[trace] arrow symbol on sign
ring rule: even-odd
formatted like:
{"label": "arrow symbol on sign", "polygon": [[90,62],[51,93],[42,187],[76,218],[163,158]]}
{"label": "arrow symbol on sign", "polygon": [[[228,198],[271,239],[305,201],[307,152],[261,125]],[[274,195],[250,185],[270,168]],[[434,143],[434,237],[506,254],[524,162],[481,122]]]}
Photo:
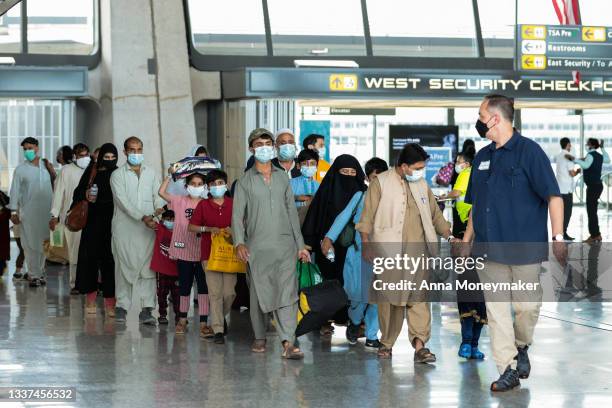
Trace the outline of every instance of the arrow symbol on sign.
{"label": "arrow symbol on sign", "polygon": [[529,41],[525,46],[525,48],[528,52],[531,51],[531,50],[533,47],[531,43]]}
{"label": "arrow symbol on sign", "polygon": [[339,88],[341,83],[343,82],[338,78],[336,78],[336,80],[335,78],[333,82],[332,80],[332,82],[336,88]]}
{"label": "arrow symbol on sign", "polygon": [[533,32],[534,31],[530,28],[528,28],[525,30],[525,34],[528,36],[532,36],[531,35]]}
{"label": "arrow symbol on sign", "polygon": [[588,37],[586,38],[591,39],[593,36],[593,31],[592,33],[591,29],[587,29],[585,32],[585,37]]}
{"label": "arrow symbol on sign", "polygon": [[525,64],[525,66],[530,67],[532,65],[533,61],[529,56],[528,58],[526,58],[524,62]]}

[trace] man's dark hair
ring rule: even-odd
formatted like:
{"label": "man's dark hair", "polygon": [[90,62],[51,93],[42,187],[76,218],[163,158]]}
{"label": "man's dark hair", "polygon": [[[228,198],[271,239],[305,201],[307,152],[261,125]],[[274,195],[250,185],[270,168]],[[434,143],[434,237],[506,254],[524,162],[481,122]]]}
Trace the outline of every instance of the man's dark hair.
{"label": "man's dark hair", "polygon": [[86,144],[82,143],[77,143],[72,148],[75,155],[79,154],[80,152],[85,151],[89,152],[89,148]]}
{"label": "man's dark hair", "polygon": [[175,212],[172,210],[166,210],[161,214],[162,218],[175,218]]}
{"label": "man's dark hair", "polygon": [[196,172],[196,173],[191,174],[185,178],[185,186],[189,185],[190,181],[194,178],[200,178],[205,185],[206,183],[207,178],[205,175]]}
{"label": "man's dark hair", "polygon": [[488,103],[486,108],[494,108],[498,110],[505,119],[512,123],[514,118],[514,98],[510,98],[503,95],[495,94],[485,96],[485,99]]}
{"label": "man's dark hair", "polygon": [[305,148],[298,154],[297,159],[297,163],[300,163],[305,162],[309,160],[315,160],[318,164],[319,158],[319,156],[317,152],[312,149],[309,149]]}
{"label": "man's dark hair", "polygon": [[566,137],[562,137],[564,138],[561,138],[560,143],[562,149],[566,149],[567,145],[571,143],[570,139]]}
{"label": "man's dark hair", "polygon": [[206,184],[208,184],[216,181],[220,179],[224,181],[227,185],[228,178],[227,173],[221,170],[217,169],[214,169],[209,171],[206,177]]}
{"label": "man's dark hair", "polygon": [[592,148],[597,149],[600,147],[600,142],[598,139],[594,138],[589,138],[587,141],[587,145],[590,145]]}
{"label": "man's dark hair", "polygon": [[308,146],[316,144],[316,143],[318,139],[323,139],[324,141],[325,137],[323,135],[317,134],[309,134],[303,141],[303,148],[307,150]]}
{"label": "man's dark hair", "polygon": [[127,150],[129,142],[138,142],[142,147],[143,145],[143,144],[142,140],[135,136],[130,136],[132,137],[128,137],[124,142],[124,150]]}
{"label": "man's dark hair", "polygon": [[37,146],[39,146],[39,143],[37,139],[32,137],[26,137],[21,143],[21,147],[22,147],[26,144],[31,144]]}
{"label": "man's dark hair", "polygon": [[397,164],[399,166],[403,164],[411,165],[418,162],[422,161],[426,161],[430,157],[423,148],[423,147],[416,143],[407,143],[403,148],[400,153],[398,157]]}
{"label": "man's dark hair", "polygon": [[368,177],[373,173],[376,172],[376,174],[378,174],[388,170],[388,166],[385,160],[382,159],[377,157],[375,157],[368,160],[365,164],[365,172]]}

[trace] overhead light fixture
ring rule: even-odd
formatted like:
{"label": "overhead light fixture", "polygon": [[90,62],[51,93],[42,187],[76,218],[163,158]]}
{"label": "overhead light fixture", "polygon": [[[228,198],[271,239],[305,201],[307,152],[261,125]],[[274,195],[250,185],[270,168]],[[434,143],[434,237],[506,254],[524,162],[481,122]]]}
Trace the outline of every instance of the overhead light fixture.
{"label": "overhead light fixture", "polygon": [[294,64],[296,68],[307,67],[328,67],[351,68],[360,68],[356,61],[349,60],[294,60]]}
{"label": "overhead light fixture", "polygon": [[326,47],[327,48],[317,49],[312,49],[310,52],[311,54],[316,55],[327,54],[329,53],[329,49]]}
{"label": "overhead light fixture", "polygon": [[15,63],[15,59],[12,57],[0,57],[0,65],[14,65]]}

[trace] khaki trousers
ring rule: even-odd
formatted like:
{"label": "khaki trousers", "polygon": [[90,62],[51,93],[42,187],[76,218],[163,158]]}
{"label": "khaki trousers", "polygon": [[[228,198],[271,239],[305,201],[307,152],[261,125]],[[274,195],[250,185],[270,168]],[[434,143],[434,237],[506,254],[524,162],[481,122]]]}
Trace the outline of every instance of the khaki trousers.
{"label": "khaki trousers", "polygon": [[206,281],[208,289],[209,302],[210,306],[208,322],[215,333],[223,333],[225,316],[230,313],[232,304],[235,298],[235,287],[237,279],[237,274],[233,273],[227,273],[211,271],[207,270],[207,261],[203,261],[202,266],[205,272]]}
{"label": "khaki trousers", "polygon": [[[541,305],[542,291],[539,281],[540,263],[525,265],[505,265],[493,262],[486,262],[484,268],[478,272],[481,282],[486,283],[508,283],[521,281],[525,282],[538,283],[539,291],[516,291],[496,292],[484,291],[493,358],[501,375],[509,365],[516,370],[515,357],[518,353],[517,348],[527,346],[532,343],[534,330],[538,319]],[[514,310],[514,321],[512,314]]]}
{"label": "khaki trousers", "polygon": [[409,303],[405,306],[398,306],[388,303],[378,303],[378,310],[379,324],[381,332],[381,343],[388,348],[392,348],[400,333],[403,325],[404,319],[408,321],[409,339],[412,345],[415,338],[420,339],[425,345],[430,338],[431,330],[431,313],[429,303],[421,302]]}

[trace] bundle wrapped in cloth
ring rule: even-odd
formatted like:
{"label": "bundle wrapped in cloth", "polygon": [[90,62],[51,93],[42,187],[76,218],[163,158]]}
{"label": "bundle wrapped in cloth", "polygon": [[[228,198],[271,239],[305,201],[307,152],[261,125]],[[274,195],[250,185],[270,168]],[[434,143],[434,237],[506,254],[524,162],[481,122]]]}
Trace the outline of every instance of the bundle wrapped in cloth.
{"label": "bundle wrapped in cloth", "polygon": [[172,177],[174,181],[185,178],[194,173],[199,173],[205,175],[211,170],[219,168],[219,163],[217,160],[207,157],[187,157],[171,165],[173,170]]}

